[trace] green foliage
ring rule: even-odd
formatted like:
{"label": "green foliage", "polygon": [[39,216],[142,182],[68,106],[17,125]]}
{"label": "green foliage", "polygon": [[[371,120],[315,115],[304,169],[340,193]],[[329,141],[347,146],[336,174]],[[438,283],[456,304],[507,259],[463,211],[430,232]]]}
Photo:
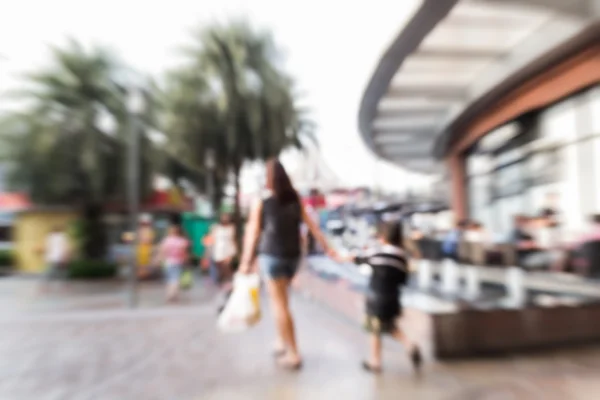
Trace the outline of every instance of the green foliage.
{"label": "green foliage", "polygon": [[[140,130],[140,170],[139,191],[142,196],[150,193],[155,162],[161,161],[145,132],[153,125],[155,118],[154,103],[148,99],[145,110],[132,122],[126,107],[126,93],[118,78],[126,70],[107,51],[97,48],[88,49],[73,41],[68,47],[52,49],[51,64],[28,75],[23,83],[27,90],[20,94],[29,106],[24,111],[8,115],[0,121],[0,158],[9,165],[7,180],[11,189],[26,191],[35,203],[46,205],[75,205],[80,207],[85,223],[85,235],[80,235],[80,250],[89,258],[101,258],[106,251],[105,231],[101,216],[106,203],[125,203],[127,182],[125,173],[132,130]],[[151,86],[146,96],[151,97]]]}
{"label": "green foliage", "polygon": [[118,272],[118,268],[117,264],[107,262],[100,260],[78,260],[70,263],[69,262],[67,275],[71,279],[101,279],[114,278]]}
{"label": "green foliage", "polygon": [[[165,173],[175,181],[183,177],[203,188],[207,174],[205,161],[209,149],[214,156],[215,168],[210,173],[215,189],[214,206],[220,203],[226,184],[233,178],[236,191],[234,217],[240,222],[239,183],[241,168],[246,161],[263,160],[276,156],[289,147],[301,148],[305,139],[314,139],[314,126],[298,103],[293,81],[281,66],[282,57],[270,34],[240,21],[224,25],[213,25],[195,32],[191,47],[185,49],[186,63],[166,76],[164,88],[159,88],[151,82],[145,84],[145,109],[135,118],[128,114],[123,78],[128,70],[102,48],[86,48],[76,41],[65,47],[52,49],[52,64],[27,76],[22,94],[28,106],[22,112],[10,114],[0,120],[0,161],[9,165],[8,182],[12,189],[27,191],[34,202],[46,205],[79,205],[84,221],[78,231],[78,247],[86,258],[101,258],[106,247],[101,215],[105,204],[125,203],[127,182],[125,173],[132,131],[140,133],[140,181],[137,189],[143,197],[150,192],[152,179],[156,172]],[[150,129],[158,128],[168,136],[159,152],[149,139]]]}
{"label": "green foliage", "polygon": [[298,105],[292,79],[280,68],[281,56],[269,33],[255,29],[242,21],[225,25],[215,25],[199,30],[194,37],[194,45],[186,49],[187,64],[169,75],[164,98],[165,130],[169,135],[169,147],[171,152],[178,155],[187,163],[199,169],[204,169],[208,148],[214,155],[216,167],[214,175],[218,192],[213,201],[215,207],[219,202],[224,187],[232,175],[236,191],[234,217],[239,222],[239,175],[245,161],[264,160],[276,156],[289,147],[301,148],[303,138],[314,139],[313,131],[314,125]]}
{"label": "green foliage", "polygon": [[0,250],[0,268],[5,267],[10,267],[14,266],[15,259],[14,254],[14,252],[10,250]]}
{"label": "green foliage", "polygon": [[34,201],[44,204],[71,204],[76,201],[89,202],[100,202],[122,192],[123,183],[120,177],[124,168],[124,155],[120,143],[108,129],[103,128],[99,121],[102,117],[111,120],[117,127],[126,116],[124,95],[114,80],[118,67],[109,54],[101,49],[86,50],[78,42],[72,42],[67,48],[52,48],[52,64],[28,75],[23,84],[29,89],[21,94],[30,106],[22,112],[10,115],[4,129],[5,141],[11,151],[7,152],[11,166],[8,176],[10,185],[28,190]]}
{"label": "green foliage", "polygon": [[73,252],[72,256],[76,258],[81,256],[84,244],[88,239],[85,228],[85,221],[81,218],[74,221],[69,225],[67,229],[67,233],[73,245]]}

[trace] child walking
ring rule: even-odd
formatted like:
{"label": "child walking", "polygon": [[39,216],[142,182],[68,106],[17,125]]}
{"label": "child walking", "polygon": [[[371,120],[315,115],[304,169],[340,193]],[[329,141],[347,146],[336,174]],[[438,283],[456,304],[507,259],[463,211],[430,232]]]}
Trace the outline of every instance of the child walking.
{"label": "child walking", "polygon": [[189,257],[189,241],[184,235],[180,225],[174,223],[169,228],[167,235],[160,244],[158,257],[160,263],[164,263],[164,270],[166,285],[166,298],[168,302],[173,302],[178,300],[180,291],[180,280],[182,269]]}
{"label": "child walking", "polygon": [[408,275],[408,264],[405,251],[402,247],[402,225],[398,222],[388,222],[378,225],[378,244],[363,255],[349,257],[344,261],[351,261],[357,264],[368,264],[372,269],[366,300],[366,307],[365,328],[370,334],[370,354],[368,359],[362,362],[362,368],[369,372],[378,373],[382,371],[381,353],[382,349],[382,335],[388,334],[403,344],[408,352],[415,372],[419,372],[422,361],[421,353],[417,345],[410,340],[398,326],[396,321],[402,314],[402,307],[400,297],[401,287],[406,283]]}

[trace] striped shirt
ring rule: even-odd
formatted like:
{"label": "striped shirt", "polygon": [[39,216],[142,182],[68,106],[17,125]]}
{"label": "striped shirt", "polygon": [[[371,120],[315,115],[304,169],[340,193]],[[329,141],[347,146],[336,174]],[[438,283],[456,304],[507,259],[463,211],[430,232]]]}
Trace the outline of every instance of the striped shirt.
{"label": "striped shirt", "polygon": [[392,297],[397,298],[399,295],[400,287],[406,283],[408,276],[408,268],[407,259],[404,251],[398,247],[390,245],[383,245],[366,253],[365,255],[355,257],[356,264],[367,264],[372,267],[372,273],[370,278],[369,287],[372,294],[381,297]]}

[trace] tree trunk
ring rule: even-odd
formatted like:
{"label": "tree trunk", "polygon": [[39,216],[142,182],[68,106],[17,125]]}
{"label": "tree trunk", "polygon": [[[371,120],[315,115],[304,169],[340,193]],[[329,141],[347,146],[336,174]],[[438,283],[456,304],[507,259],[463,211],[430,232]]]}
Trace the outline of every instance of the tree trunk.
{"label": "tree trunk", "polygon": [[238,249],[242,250],[242,244],[243,230],[244,222],[242,218],[240,202],[240,181],[241,165],[234,165],[234,184],[235,192],[234,203],[233,220],[235,224],[236,236],[236,243]]}
{"label": "tree trunk", "polygon": [[208,179],[212,180],[211,186],[211,190],[209,193],[209,197],[214,215],[218,215],[220,211],[221,204],[223,197],[223,179],[219,175],[216,170],[208,172],[212,175]]}
{"label": "tree trunk", "polygon": [[95,204],[85,204],[83,212],[83,220],[81,244],[81,256],[86,259],[93,260],[100,260],[104,259],[107,253],[107,249],[108,245],[106,227],[103,220],[104,211],[102,206]]}

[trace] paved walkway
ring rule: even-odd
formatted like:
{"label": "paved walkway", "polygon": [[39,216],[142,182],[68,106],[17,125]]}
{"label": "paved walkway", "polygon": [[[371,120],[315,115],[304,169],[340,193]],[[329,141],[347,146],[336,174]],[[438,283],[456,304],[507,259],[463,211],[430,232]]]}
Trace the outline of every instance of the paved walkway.
{"label": "paved walkway", "polygon": [[458,400],[483,399],[597,399],[600,388],[600,348],[589,348],[524,356],[441,364],[429,362],[422,380],[414,379],[401,347],[393,343],[386,343],[386,372],[379,377],[364,374],[357,366],[363,354],[365,338],[355,322],[297,294],[293,302],[301,345],[305,358],[305,369],[297,373],[282,372],[275,367],[269,351],[273,328],[267,308],[265,318],[258,326],[244,334],[224,335],[216,330],[214,305],[201,298],[200,288],[185,307],[149,307],[134,311],[113,307],[90,311],[72,307],[40,312],[37,308],[0,317],[0,400],[90,400],[95,399],[170,400],[221,399],[228,400],[311,399],[439,399]]}
{"label": "paved walkway", "polygon": [[[96,310],[119,309],[128,308],[128,285],[122,281],[75,281],[50,287],[50,292],[41,292],[40,280],[34,277],[18,277],[0,278],[0,318],[10,316],[18,316],[27,313],[41,313],[84,310]],[[139,282],[137,291],[138,307],[143,309],[161,307],[165,305],[164,288],[161,282]],[[183,296],[183,305],[196,305],[206,301],[214,296],[215,290],[205,285],[201,284],[195,286]]]}

